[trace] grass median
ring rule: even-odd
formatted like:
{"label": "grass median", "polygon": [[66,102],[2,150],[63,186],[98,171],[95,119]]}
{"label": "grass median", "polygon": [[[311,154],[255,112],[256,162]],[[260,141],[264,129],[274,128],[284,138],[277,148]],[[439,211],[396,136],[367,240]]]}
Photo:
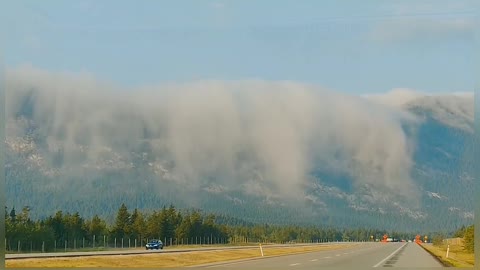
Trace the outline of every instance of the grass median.
{"label": "grass median", "polygon": [[[421,245],[428,251],[447,265],[454,267],[474,267],[474,253],[471,253],[464,250],[463,241],[459,240],[451,243],[444,243],[440,245]],[[448,244],[450,248],[449,251],[449,257],[446,259],[446,255]]]}
{"label": "grass median", "polygon": [[[151,254],[127,255],[99,256],[84,257],[29,259],[24,259],[6,260],[6,268],[36,267],[54,267],[58,268],[69,267],[151,267],[162,268],[192,266],[196,265],[227,261],[234,260],[261,257],[260,248],[250,248],[248,249],[234,250],[196,251],[181,253],[170,253],[154,252]],[[334,250],[350,248],[356,244],[343,244],[341,245],[321,245],[303,246],[273,247],[263,246],[264,257],[274,256],[295,254],[326,250]]]}
{"label": "grass median", "polygon": [[[85,248],[75,248],[77,249],[69,248],[65,249],[59,248],[54,251],[47,251],[50,253],[78,252],[84,252],[107,251],[119,251],[124,250],[128,251],[135,250],[145,250],[145,248],[142,244],[142,246],[132,247],[101,247],[103,246],[92,248],[93,247]],[[188,249],[203,248],[226,247],[252,246],[256,246],[256,243],[247,242],[249,243],[241,243],[219,244],[201,244],[179,245],[174,245],[166,247],[169,249]],[[13,251],[6,251],[5,254],[19,254],[38,253],[42,253],[39,251],[34,251],[30,252],[26,251],[21,252]],[[263,245],[274,245],[274,243],[267,243]]]}

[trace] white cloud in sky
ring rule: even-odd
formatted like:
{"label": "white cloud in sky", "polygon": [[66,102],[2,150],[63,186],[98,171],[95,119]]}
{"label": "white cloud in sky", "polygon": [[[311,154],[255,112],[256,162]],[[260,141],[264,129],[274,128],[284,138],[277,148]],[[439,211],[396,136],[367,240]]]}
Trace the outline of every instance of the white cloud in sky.
{"label": "white cloud in sky", "polygon": [[[104,154],[106,147],[122,155],[129,155],[132,146],[149,139],[155,161],[173,160],[174,167],[168,171],[176,180],[194,187],[205,185],[207,181],[215,181],[230,190],[239,189],[249,193],[263,193],[267,196],[295,197],[303,194],[311,170],[317,166],[338,166],[354,176],[354,185],[370,184],[385,190],[392,190],[414,200],[414,186],[409,172],[412,166],[413,142],[404,133],[402,123],[417,120],[412,115],[398,108],[421,98],[422,94],[410,89],[396,89],[384,95],[350,96],[311,85],[284,81],[277,82],[256,80],[244,81],[203,81],[146,87],[127,91],[111,85],[102,83],[87,74],[54,73],[30,67],[6,70],[6,118],[11,121],[20,112],[29,113],[52,149],[60,145],[64,150],[65,165],[78,166],[78,145],[86,146],[86,159],[93,162]],[[464,93],[456,99],[442,99],[442,107],[469,118],[471,113],[469,100],[464,101]],[[7,137],[22,136],[21,120],[18,127],[7,130]],[[430,106],[435,102],[421,102]]]}
{"label": "white cloud in sky", "polygon": [[473,39],[473,37],[475,26],[475,22],[472,17],[454,18],[422,17],[404,17],[399,18],[395,18],[378,21],[370,31],[369,36],[371,40],[379,42],[389,42],[412,41],[412,42],[426,40],[435,41],[449,39]]}
{"label": "white cloud in sky", "polygon": [[396,88],[386,93],[376,94],[368,94],[362,95],[372,101],[382,104],[395,107],[401,107],[407,103],[425,95],[413,89],[405,88]]}
{"label": "white cloud in sky", "polygon": [[433,118],[441,122],[450,126],[473,132],[474,110],[474,92],[462,91],[447,93],[428,93],[406,88],[397,88],[386,93],[366,95],[363,96],[372,102],[404,110],[413,107],[417,107],[431,112]]}

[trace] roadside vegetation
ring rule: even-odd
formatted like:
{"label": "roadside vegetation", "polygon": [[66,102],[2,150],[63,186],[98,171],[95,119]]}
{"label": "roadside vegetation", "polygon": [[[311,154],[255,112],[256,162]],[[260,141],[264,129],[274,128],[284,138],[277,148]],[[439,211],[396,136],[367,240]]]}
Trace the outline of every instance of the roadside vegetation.
{"label": "roadside vegetation", "polygon": [[[158,253],[135,255],[103,256],[81,257],[58,258],[30,259],[6,260],[6,268],[18,268],[35,266],[36,267],[54,267],[58,268],[75,267],[148,267],[163,268],[180,267],[198,265],[237,260],[262,257],[259,247],[255,248],[236,250],[224,250],[180,253]],[[354,243],[350,244],[334,245],[336,244],[328,245],[291,246],[283,247],[263,247],[265,257],[288,255],[318,251],[327,250],[339,250],[349,248],[357,244]]]}
{"label": "roadside vegetation", "polygon": [[5,241],[7,253],[26,252],[48,252],[106,250],[120,248],[142,248],[150,239],[160,239],[166,246],[203,245],[239,245],[251,243],[306,243],[348,241],[374,241],[386,234],[399,239],[412,239],[417,233],[402,233],[370,228],[345,229],[330,227],[310,227],[290,225],[254,224],[223,215],[206,214],[198,210],[188,210],[180,211],[172,205],[148,212],[143,212],[137,209],[131,211],[123,203],[118,210],[114,223],[108,224],[103,218],[96,215],[91,218],[84,218],[78,213],[66,213],[59,211],[52,216],[33,221],[30,217],[30,209],[25,206],[19,214],[13,209],[5,209],[6,231],[6,237]]}
{"label": "roadside vegetation", "polygon": [[[436,235],[433,240],[433,245],[424,245],[424,248],[431,252],[435,256],[442,261],[447,265],[455,267],[473,267],[475,259],[474,252],[474,225],[466,227],[464,226],[454,233],[454,238],[446,238],[442,235]],[[447,248],[448,250],[448,259],[447,256]]]}

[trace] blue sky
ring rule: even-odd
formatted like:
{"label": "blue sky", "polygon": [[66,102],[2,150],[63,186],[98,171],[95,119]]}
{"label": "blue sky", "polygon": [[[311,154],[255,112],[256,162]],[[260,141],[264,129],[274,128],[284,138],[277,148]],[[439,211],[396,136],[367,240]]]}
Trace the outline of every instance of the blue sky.
{"label": "blue sky", "polygon": [[316,84],[332,89],[355,94],[384,92],[400,87],[429,92],[474,91],[474,49],[473,36],[475,8],[474,1],[281,1],[223,1],[219,0],[191,1],[104,1],[10,1],[3,4],[1,15],[5,32],[4,57],[6,68],[12,68],[26,64],[52,71],[87,72],[101,79],[127,86],[133,86],[207,79],[232,80],[254,79],[277,80],[290,80]]}

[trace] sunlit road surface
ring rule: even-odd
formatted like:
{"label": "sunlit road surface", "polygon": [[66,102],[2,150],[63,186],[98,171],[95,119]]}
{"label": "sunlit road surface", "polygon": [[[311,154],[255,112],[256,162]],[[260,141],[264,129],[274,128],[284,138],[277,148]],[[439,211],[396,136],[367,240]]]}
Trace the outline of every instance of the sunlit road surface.
{"label": "sunlit road surface", "polygon": [[[10,254],[6,254],[5,257],[7,259],[16,259],[39,258],[48,258],[71,257],[103,256],[114,255],[137,255],[141,254],[164,253],[180,253],[204,251],[209,251],[233,249],[247,249],[258,248],[258,246],[256,245],[247,246],[228,246],[206,247],[179,248],[175,248],[167,247],[162,250],[155,250],[135,249],[124,249],[105,251],[72,252],[41,253],[30,253]],[[318,245],[347,245],[352,243],[344,242],[333,242],[329,243],[307,244],[295,244],[291,245],[285,244],[268,245],[265,247],[296,247]]]}
{"label": "sunlit road surface", "polygon": [[410,269],[443,268],[442,264],[440,263],[421,247],[414,243],[363,243],[348,249],[323,251],[301,254],[241,261],[230,263],[220,263],[201,266],[197,266],[198,268],[237,269],[288,269],[295,270],[331,268],[332,269],[362,269],[385,268],[396,267]]}

